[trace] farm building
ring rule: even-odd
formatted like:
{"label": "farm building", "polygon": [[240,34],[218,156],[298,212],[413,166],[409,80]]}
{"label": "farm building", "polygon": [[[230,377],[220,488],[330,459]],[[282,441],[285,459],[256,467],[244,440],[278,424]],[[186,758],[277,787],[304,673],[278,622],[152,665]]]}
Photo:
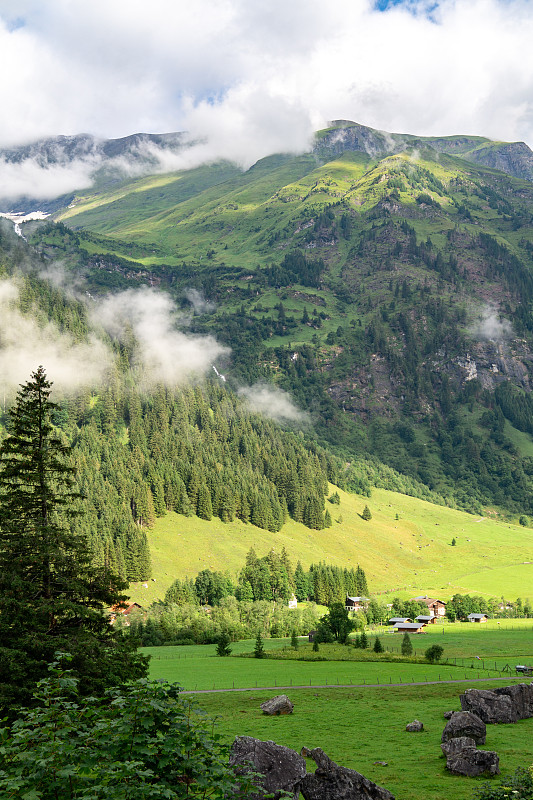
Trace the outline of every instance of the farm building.
{"label": "farm building", "polygon": [[468,615],[468,620],[471,622],[481,623],[486,622],[488,621],[488,617],[487,614],[477,613],[472,613]]}
{"label": "farm building", "polygon": [[[115,621],[118,615],[122,615],[127,618],[132,612],[143,609],[138,603],[118,603],[110,609],[110,622],[112,625]],[[129,626],[129,621],[125,623]]]}
{"label": "farm building", "polygon": [[437,622],[437,618],[435,616],[431,615],[420,615],[415,618],[415,622],[419,622],[426,625],[427,624],[434,624]]}
{"label": "farm building", "polygon": [[416,634],[424,632],[424,624],[419,622],[398,622],[394,625],[396,633],[403,633]]}
{"label": "farm building", "polygon": [[399,623],[410,623],[413,621],[409,618],[391,618],[388,623],[389,625],[393,625],[393,626]]}
{"label": "farm building", "polygon": [[293,593],[291,597],[288,601],[288,607],[291,608],[297,608],[297,599],[295,595]]}
{"label": "farm building", "polygon": [[369,598],[363,597],[357,597],[347,596],[345,601],[345,605],[346,611],[351,611],[355,612],[366,609],[366,607],[369,601]]}
{"label": "farm building", "polygon": [[444,617],[446,613],[446,603],[434,598],[430,598],[426,595],[412,598],[413,601],[427,605],[428,609],[428,613],[436,617]]}

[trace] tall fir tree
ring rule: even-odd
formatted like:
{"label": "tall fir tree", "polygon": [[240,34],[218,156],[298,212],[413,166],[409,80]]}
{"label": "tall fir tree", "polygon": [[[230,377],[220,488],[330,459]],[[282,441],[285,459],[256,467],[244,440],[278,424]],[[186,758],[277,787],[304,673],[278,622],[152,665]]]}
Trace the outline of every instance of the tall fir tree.
{"label": "tall fir tree", "polygon": [[10,414],[7,437],[0,448],[0,705],[5,713],[16,714],[16,708],[29,702],[37,681],[44,677],[55,651],[69,651],[73,657],[71,665],[80,677],[80,690],[85,693],[99,693],[107,686],[146,675],[147,660],[135,652],[135,642],[115,632],[105,614],[106,609],[125,599],[121,593],[127,585],[104,566],[98,572],[90,566],[90,548],[85,536],[73,533],[69,521],[79,497],[75,487],[75,470],[69,463],[70,449],[54,429],[50,418],[58,407],[49,400],[51,384],[40,366],[18,393],[16,403]]}

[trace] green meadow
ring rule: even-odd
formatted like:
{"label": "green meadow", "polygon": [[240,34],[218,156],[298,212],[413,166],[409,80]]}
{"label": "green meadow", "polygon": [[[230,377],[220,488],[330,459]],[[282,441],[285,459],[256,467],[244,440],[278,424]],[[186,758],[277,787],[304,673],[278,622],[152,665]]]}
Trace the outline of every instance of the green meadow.
{"label": "green meadow", "polygon": [[[193,577],[203,569],[227,571],[234,579],[242,567],[248,550],[253,546],[260,557],[273,548],[279,552],[285,547],[294,566],[299,559],[304,567],[321,561],[350,568],[359,565],[365,570],[371,593],[389,601],[395,595],[405,598],[426,594],[447,600],[455,593],[474,593],[487,597],[526,598],[533,593],[533,530],[510,522],[473,515],[386,490],[374,489],[370,498],[339,491],[340,505],[327,504],[333,519],[333,527],[317,532],[289,519],[277,534],[237,521],[225,523],[216,518],[209,521],[170,513],[158,519],[153,529],[148,532],[153,564],[153,579],[147,585],[133,584],[130,588],[130,597],[144,606],[164,597],[165,591],[176,578]],[[373,518],[368,521],[361,519],[361,513],[367,503]]]}
{"label": "green meadow", "polygon": [[[516,673],[495,679],[494,660],[502,667],[504,657],[514,664],[533,663],[533,621],[523,620],[474,627],[471,623],[431,627],[425,635],[411,638],[418,655],[433,642],[441,644],[450,664],[393,663],[373,653],[339,645],[322,645],[316,654],[302,637],[297,651],[292,650],[287,639],[264,640],[265,649],[271,658],[260,659],[238,657],[253,652],[254,642],[250,640],[232,644],[233,654],[228,659],[215,656],[215,646],[144,648],[151,656],[150,677],[179,682],[210,717],[214,718],[224,740],[230,743],[236,735],[247,735],[274,741],[300,751],[301,747],[321,747],[338,763],[357,770],[389,790],[400,800],[427,798],[434,800],[470,800],[475,789],[486,779],[469,779],[447,773],[440,749],[440,737],[445,724],[443,712],[460,708],[459,695],[468,688],[490,688],[507,684]],[[529,766],[528,744],[533,734],[533,719],[510,725],[487,726],[487,741],[483,748],[498,751],[503,779],[519,766]],[[281,691],[289,695],[296,708],[292,716],[264,717],[259,707],[262,701]],[[387,649],[400,648],[401,636],[379,632]],[[408,734],[404,725],[416,718],[424,722],[424,733]],[[311,662],[296,659],[320,657],[328,660]],[[308,770],[314,770],[314,763],[310,760]],[[234,688],[248,691],[219,691]]]}

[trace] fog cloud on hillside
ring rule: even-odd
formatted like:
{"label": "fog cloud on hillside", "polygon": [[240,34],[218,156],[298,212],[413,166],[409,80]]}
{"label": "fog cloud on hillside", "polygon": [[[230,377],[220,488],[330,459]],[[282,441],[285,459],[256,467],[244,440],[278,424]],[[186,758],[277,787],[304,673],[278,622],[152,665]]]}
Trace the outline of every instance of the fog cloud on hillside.
{"label": "fog cloud on hillside", "polygon": [[490,305],[483,309],[478,319],[471,327],[469,332],[475,338],[497,342],[508,339],[514,335],[511,323],[506,319],[500,316],[496,309]]}
{"label": "fog cloud on hillside", "polygon": [[310,424],[310,415],[296,406],[290,394],[270,384],[260,382],[248,387],[242,387],[239,391],[239,395],[244,398],[249,410],[281,423]]}
{"label": "fog cloud on hillside", "polygon": [[108,296],[91,310],[94,321],[103,326],[114,338],[123,339],[133,335],[137,341],[136,356],[139,378],[144,388],[157,383],[175,385],[206,375],[215,360],[230,351],[210,336],[202,337],[189,334],[177,329],[175,324],[180,321],[171,298],[167,294],[148,288],[142,288]]}
{"label": "fog cloud on hillside", "polygon": [[13,280],[1,280],[0,285],[0,372],[2,389],[9,395],[13,394],[20,384],[24,384],[39,365],[44,366],[50,379],[54,382],[54,388],[59,394],[76,392],[88,387],[100,384],[105,378],[106,372],[111,365],[111,357],[106,347],[94,336],[84,343],[76,342],[70,335],[63,332],[51,321],[39,326],[34,318],[21,314],[16,305],[19,295],[19,288]]}

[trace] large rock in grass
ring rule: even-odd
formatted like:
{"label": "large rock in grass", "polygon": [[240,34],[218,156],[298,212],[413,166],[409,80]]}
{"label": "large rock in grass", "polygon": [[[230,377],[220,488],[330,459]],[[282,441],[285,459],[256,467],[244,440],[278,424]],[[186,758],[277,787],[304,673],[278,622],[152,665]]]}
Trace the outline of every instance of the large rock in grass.
{"label": "large rock in grass", "polygon": [[467,711],[455,712],[446,725],[443,732],[441,740],[443,742],[456,738],[465,736],[470,737],[475,741],[477,745],[484,744],[486,740],[486,724],[476,715]]}
{"label": "large rock in grass", "polygon": [[406,725],[406,731],[409,732],[421,732],[425,729],[423,723],[415,719],[414,721]]}
{"label": "large rock in grass", "polygon": [[269,715],[284,715],[293,713],[294,706],[286,695],[279,695],[261,703],[260,707],[264,714]]}
{"label": "large rock in grass", "polygon": [[515,712],[516,712],[518,719],[524,719],[533,717],[533,684],[527,684],[521,683],[519,684],[513,684],[509,686],[495,689],[494,693],[501,696],[505,695],[510,698]]}
{"label": "large rock in grass", "polygon": [[499,774],[499,758],[496,752],[490,751],[478,750],[474,747],[465,747],[460,752],[448,755],[446,768],[455,774],[464,775],[470,777],[475,777],[485,773],[489,775],[495,775]]}
{"label": "large rock in grass", "polygon": [[441,743],[441,748],[443,753],[447,758],[450,756],[459,754],[464,748],[475,748],[476,744],[473,738],[465,736],[453,738]]}
{"label": "large rock in grass", "polygon": [[495,691],[476,689],[469,689],[459,697],[463,711],[471,712],[481,719],[485,724],[512,723],[516,722],[519,718],[513,702],[512,698],[506,694],[493,692]]}
{"label": "large rock in grass", "polygon": [[319,748],[311,750],[303,747],[302,754],[313,759],[317,766],[314,774],[307,774],[301,782],[300,791],[305,800],[394,800],[394,796],[387,790],[379,786],[355,771],[338,765],[334,762]]}
{"label": "large rock in grass", "polygon": [[242,766],[245,770],[250,768],[262,776],[258,784],[258,791],[253,796],[254,800],[261,800],[268,795],[278,799],[282,793],[287,792],[297,800],[300,789],[300,783],[306,773],[306,762],[297,752],[286,747],[278,745],[271,741],[263,741],[247,736],[237,736],[233,742],[230,753],[230,766]]}

